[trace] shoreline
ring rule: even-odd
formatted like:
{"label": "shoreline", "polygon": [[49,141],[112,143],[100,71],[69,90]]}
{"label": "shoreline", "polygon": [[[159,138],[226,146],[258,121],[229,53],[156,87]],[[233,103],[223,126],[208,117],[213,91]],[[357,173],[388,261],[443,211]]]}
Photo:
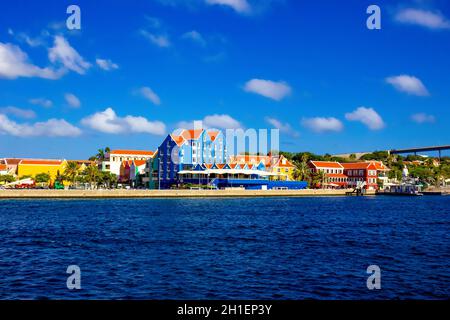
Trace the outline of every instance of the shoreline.
{"label": "shoreline", "polygon": [[[93,199],[100,198],[100,199],[107,198],[113,199],[122,198],[230,198],[234,197],[238,198],[247,197],[295,197],[324,196],[346,196],[346,192],[354,189],[325,190],[319,189],[305,189],[303,190],[0,190],[0,199],[76,199],[89,198]],[[375,195],[375,191],[369,189],[365,195],[370,196]]]}

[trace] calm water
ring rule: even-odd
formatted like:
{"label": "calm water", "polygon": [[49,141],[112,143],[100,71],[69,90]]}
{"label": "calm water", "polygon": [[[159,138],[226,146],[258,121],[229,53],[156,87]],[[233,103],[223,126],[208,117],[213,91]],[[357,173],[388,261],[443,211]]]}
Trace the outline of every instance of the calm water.
{"label": "calm water", "polygon": [[[84,200],[0,200],[0,299],[78,299],[82,298],[185,299],[275,299],[334,298],[345,299],[416,298],[439,299],[450,298],[450,197],[423,197],[419,198],[383,197],[337,198],[212,199]],[[82,291],[69,291],[66,287],[66,267],[73,264],[80,265]],[[381,290],[369,291],[366,286],[366,267],[373,264],[381,267]]]}

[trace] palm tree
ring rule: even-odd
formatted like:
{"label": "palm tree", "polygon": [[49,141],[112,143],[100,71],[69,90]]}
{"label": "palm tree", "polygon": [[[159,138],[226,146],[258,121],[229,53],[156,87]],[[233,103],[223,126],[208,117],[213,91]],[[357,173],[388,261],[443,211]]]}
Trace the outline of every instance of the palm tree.
{"label": "palm tree", "polygon": [[72,184],[75,184],[76,179],[79,173],[80,167],[80,166],[77,162],[73,161],[68,161],[64,171],[64,176],[67,177],[68,180],[72,182]]}
{"label": "palm tree", "polygon": [[98,180],[100,176],[100,172],[97,166],[91,165],[87,167],[86,168],[83,173],[85,175],[86,179],[86,181],[91,185],[91,189],[93,184],[96,185],[97,181]]}

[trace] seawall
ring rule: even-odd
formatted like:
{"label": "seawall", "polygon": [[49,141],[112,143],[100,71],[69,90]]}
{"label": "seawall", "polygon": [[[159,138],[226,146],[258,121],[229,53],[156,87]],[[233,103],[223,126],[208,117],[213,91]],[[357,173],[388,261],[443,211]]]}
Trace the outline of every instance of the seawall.
{"label": "seawall", "polygon": [[[314,196],[345,196],[346,192],[353,190],[351,189],[330,190],[312,189],[304,190],[0,190],[0,199],[18,199],[41,198],[45,199],[54,198],[146,198],[184,198],[227,197],[291,197]],[[375,195],[375,191],[368,191],[366,195]]]}

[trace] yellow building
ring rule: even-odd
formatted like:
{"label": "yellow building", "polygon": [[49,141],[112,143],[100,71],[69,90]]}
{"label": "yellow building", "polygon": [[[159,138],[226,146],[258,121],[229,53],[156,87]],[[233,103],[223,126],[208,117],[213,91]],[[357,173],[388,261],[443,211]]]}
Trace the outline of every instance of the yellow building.
{"label": "yellow building", "polygon": [[287,159],[282,155],[280,155],[280,156],[276,162],[271,166],[272,173],[276,173],[277,175],[276,180],[295,180],[293,174],[294,174],[295,166]]}
{"label": "yellow building", "polygon": [[53,182],[58,174],[64,174],[65,167],[67,163],[66,160],[49,160],[27,159],[22,159],[18,165],[17,174],[19,178],[25,176],[30,176],[34,178],[37,174],[44,173],[48,173],[52,182]]}

